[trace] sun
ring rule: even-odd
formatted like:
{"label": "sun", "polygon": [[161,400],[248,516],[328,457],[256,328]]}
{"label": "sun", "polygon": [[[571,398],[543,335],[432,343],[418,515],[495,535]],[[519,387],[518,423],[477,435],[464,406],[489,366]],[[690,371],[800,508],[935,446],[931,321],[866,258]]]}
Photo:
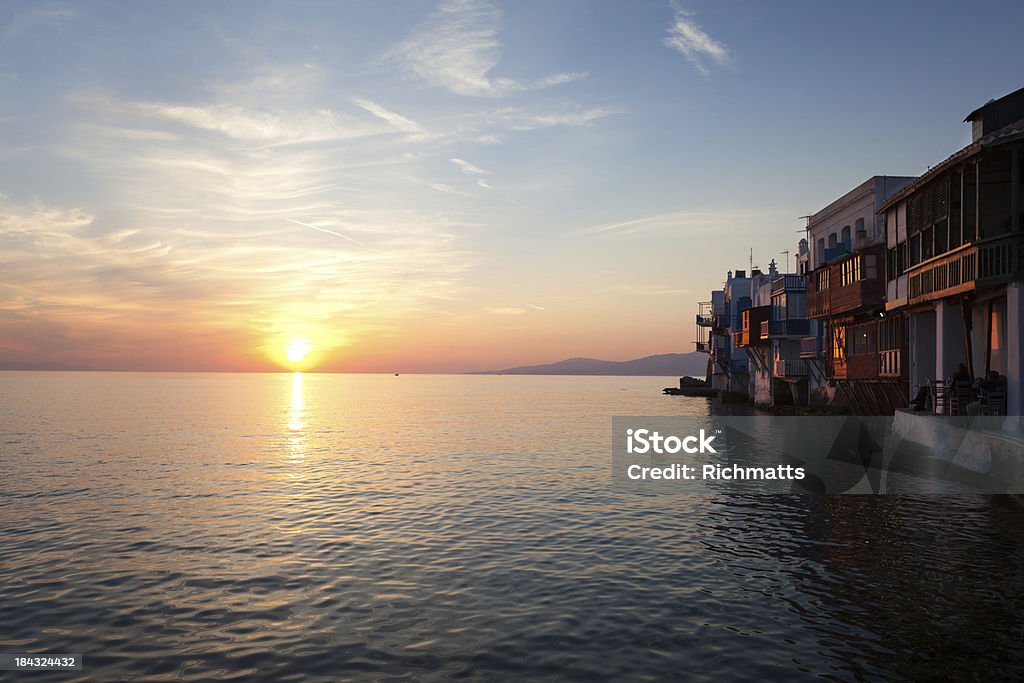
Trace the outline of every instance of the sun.
{"label": "sun", "polygon": [[290,342],[285,349],[285,355],[288,361],[295,363],[302,362],[307,356],[311,349],[308,341],[304,339],[297,339]]}

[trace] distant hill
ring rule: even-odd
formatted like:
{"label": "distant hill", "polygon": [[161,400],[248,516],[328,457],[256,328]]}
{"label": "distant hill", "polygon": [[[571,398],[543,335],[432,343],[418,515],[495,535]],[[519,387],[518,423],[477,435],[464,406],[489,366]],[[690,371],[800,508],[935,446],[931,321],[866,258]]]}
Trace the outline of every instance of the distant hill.
{"label": "distant hill", "polygon": [[708,355],[696,352],[682,353],[662,354],[626,361],[611,361],[587,358],[572,358],[549,364],[516,367],[500,370],[472,373],[468,374],[560,375],[583,375],[692,376],[704,378]]}

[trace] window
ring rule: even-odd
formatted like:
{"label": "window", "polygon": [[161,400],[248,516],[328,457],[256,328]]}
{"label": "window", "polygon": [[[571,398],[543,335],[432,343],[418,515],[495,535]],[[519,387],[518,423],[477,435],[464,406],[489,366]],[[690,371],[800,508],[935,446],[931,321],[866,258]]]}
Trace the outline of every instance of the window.
{"label": "window", "polygon": [[845,363],[847,354],[846,339],[846,327],[842,325],[836,325],[832,327],[832,357],[836,362]]}
{"label": "window", "polygon": [[871,353],[875,353],[877,346],[877,324],[874,322],[855,326],[852,330],[852,354],[857,355]]}
{"label": "window", "polygon": [[829,288],[829,275],[830,269],[826,268],[816,272],[816,291],[823,291]]}
{"label": "window", "polygon": [[841,279],[840,286],[846,286],[861,280],[860,257],[854,257],[846,260],[841,264]]}
{"label": "window", "polygon": [[863,276],[865,280],[872,280],[877,279],[877,256],[873,254],[867,254],[863,256],[864,263],[863,266]]}
{"label": "window", "polygon": [[852,246],[851,239],[851,229],[849,225],[847,225],[842,228],[841,235],[841,240],[846,249],[850,250]]}
{"label": "window", "polygon": [[906,243],[902,243],[887,251],[886,274],[888,280],[896,280],[905,271]]}
{"label": "window", "polygon": [[787,319],[787,295],[785,293],[772,298],[772,312],[771,316],[773,320],[781,321]]}
{"label": "window", "polygon": [[879,349],[883,351],[888,350],[896,350],[900,349],[902,340],[902,333],[901,318],[890,316],[881,321],[879,333]]}
{"label": "window", "polygon": [[793,292],[787,298],[787,313],[786,317],[790,319],[802,319],[807,317],[807,307],[806,294],[802,292]]}
{"label": "window", "polygon": [[831,233],[828,237],[828,247],[833,250],[837,245],[837,237],[836,233]]}
{"label": "window", "polygon": [[858,218],[855,222],[855,237],[858,239],[863,239],[867,237],[867,233],[865,227],[865,218]]}
{"label": "window", "polygon": [[825,246],[824,238],[820,238],[817,240],[816,261],[816,266],[821,266],[824,262],[824,252]]}
{"label": "window", "polygon": [[930,258],[934,255],[934,242],[933,229],[929,227],[921,231],[921,256],[922,260],[926,260]]}

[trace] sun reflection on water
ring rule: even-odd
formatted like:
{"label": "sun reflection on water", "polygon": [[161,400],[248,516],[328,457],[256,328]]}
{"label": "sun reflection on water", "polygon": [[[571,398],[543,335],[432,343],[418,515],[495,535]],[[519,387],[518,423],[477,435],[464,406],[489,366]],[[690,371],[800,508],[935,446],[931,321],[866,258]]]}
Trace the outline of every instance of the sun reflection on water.
{"label": "sun reflection on water", "polygon": [[292,375],[292,386],[290,406],[288,417],[288,427],[290,431],[288,441],[290,457],[297,458],[305,457],[306,451],[306,436],[304,431],[305,425],[304,399],[303,390],[303,374],[295,371]]}

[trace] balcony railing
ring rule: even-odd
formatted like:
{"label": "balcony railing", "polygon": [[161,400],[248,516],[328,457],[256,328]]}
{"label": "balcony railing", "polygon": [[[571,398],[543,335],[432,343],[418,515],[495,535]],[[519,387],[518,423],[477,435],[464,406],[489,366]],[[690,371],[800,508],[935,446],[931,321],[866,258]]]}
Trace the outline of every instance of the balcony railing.
{"label": "balcony railing", "polygon": [[809,333],[810,325],[809,319],[798,319],[773,320],[769,322],[766,334],[771,337],[784,336],[799,336],[803,337]]}
{"label": "balcony railing", "polygon": [[811,337],[806,337],[801,339],[800,357],[803,359],[814,359],[819,357],[821,353],[821,338],[816,336]]}
{"label": "balcony railing", "polygon": [[893,349],[891,350],[883,350],[879,352],[879,375],[886,377],[901,377],[901,358],[902,354],[900,349]]}
{"label": "balcony railing", "polygon": [[806,287],[806,282],[803,276],[790,274],[779,277],[772,282],[771,292],[773,295],[786,291],[803,291]]}
{"label": "balcony railing", "polygon": [[908,303],[915,303],[937,299],[974,288],[977,277],[978,254],[976,244],[966,244],[957,249],[919,264],[908,271]]}
{"label": "balcony railing", "polygon": [[702,314],[698,313],[696,316],[696,325],[704,327],[711,327],[714,323],[714,316],[710,314]]}
{"label": "balcony railing", "polygon": [[983,284],[993,284],[1003,281],[1019,279],[1024,275],[1024,239],[1020,234],[1002,236],[978,244],[978,279]]}
{"label": "balcony railing", "polygon": [[908,303],[918,303],[939,299],[975,289],[979,285],[990,285],[1021,278],[1024,273],[1024,241],[1019,233],[995,237],[981,242],[968,244],[914,266],[908,270]]}
{"label": "balcony railing", "polygon": [[774,366],[774,375],[777,377],[802,377],[807,376],[808,372],[807,367],[805,362],[801,360],[776,359]]}

